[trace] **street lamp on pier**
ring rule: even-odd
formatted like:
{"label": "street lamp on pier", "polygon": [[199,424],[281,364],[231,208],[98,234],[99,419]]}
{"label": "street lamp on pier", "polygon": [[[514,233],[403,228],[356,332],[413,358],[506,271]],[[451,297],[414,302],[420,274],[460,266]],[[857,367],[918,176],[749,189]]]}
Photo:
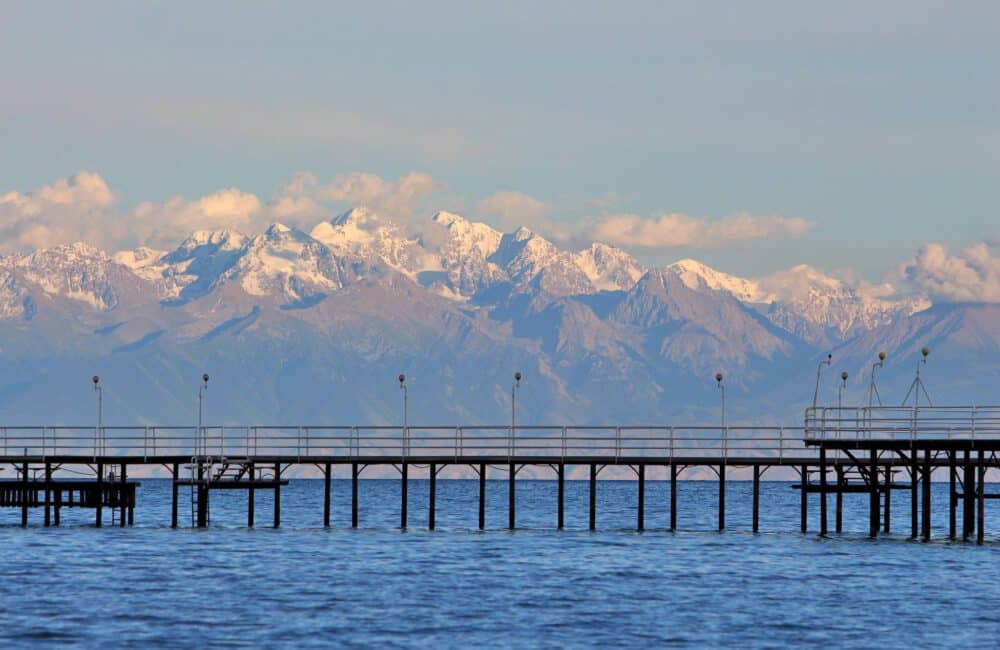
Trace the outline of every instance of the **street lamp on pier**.
{"label": "street lamp on pier", "polygon": [[207,373],[202,375],[202,383],[199,388],[198,397],[198,428],[196,436],[196,452],[207,456],[207,441],[205,438],[203,428],[203,407],[204,397],[208,387],[209,376]]}
{"label": "street lamp on pier", "polygon": [[726,415],[725,392],[725,387],[723,383],[723,373],[716,373],[715,378],[717,383],[717,387],[720,392],[721,402],[721,424],[724,434],[726,427]]}
{"label": "street lamp on pier", "polygon": [[511,404],[511,438],[512,444],[515,432],[516,422],[516,398],[522,377],[521,372],[514,372],[514,382],[512,386],[511,397],[512,395]]}
{"label": "street lamp on pier", "polygon": [[832,353],[828,353],[827,358],[819,363],[817,368],[814,394],[812,404],[813,408],[815,409],[817,405],[818,399],[820,376],[823,366],[830,366],[832,363]]}
{"label": "street lamp on pier", "polygon": [[97,429],[95,430],[94,443],[95,454],[98,453],[98,448],[100,445],[100,453],[106,453],[103,429],[103,399],[102,388],[100,385],[100,377],[97,375],[93,375],[92,380],[97,399],[98,410]]}
{"label": "street lamp on pier", "polygon": [[399,386],[401,391],[402,401],[402,411],[403,433],[404,449],[408,450],[408,392],[405,374],[400,373],[398,376]]}
{"label": "street lamp on pier", "polygon": [[883,368],[887,354],[883,351],[878,352],[878,361],[873,363],[871,371],[869,388],[868,393],[868,406],[870,410],[874,405],[874,401],[877,399],[879,406],[882,406],[881,398],[877,388],[876,379],[876,370]]}

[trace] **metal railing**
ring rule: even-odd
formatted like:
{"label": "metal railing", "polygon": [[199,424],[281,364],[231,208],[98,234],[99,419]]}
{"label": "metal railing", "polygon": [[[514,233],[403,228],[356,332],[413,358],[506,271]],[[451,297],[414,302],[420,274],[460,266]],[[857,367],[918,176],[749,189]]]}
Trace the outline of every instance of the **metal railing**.
{"label": "metal railing", "polygon": [[166,457],[282,457],[306,461],[323,457],[376,458],[429,457],[455,459],[535,457],[556,460],[572,457],[611,460],[638,458],[676,459],[701,458],[725,460],[735,458],[810,458],[818,455],[815,449],[804,446],[802,427],[610,426],[435,426],[409,427],[296,425],[292,426],[216,426],[192,427],[0,427],[0,457],[69,457],[95,461],[99,457],[129,456],[151,461]]}
{"label": "metal railing", "polygon": [[952,439],[961,440],[1000,439],[1000,406],[921,406],[915,407],[814,407],[806,408],[805,421],[805,440],[913,440],[922,439],[929,440]]}

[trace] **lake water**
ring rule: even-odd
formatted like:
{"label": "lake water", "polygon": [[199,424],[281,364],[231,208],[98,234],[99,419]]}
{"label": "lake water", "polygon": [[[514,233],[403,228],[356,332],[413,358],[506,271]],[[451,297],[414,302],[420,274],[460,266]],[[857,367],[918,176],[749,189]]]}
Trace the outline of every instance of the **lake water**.
{"label": "lake water", "polygon": [[[362,480],[359,530],[350,529],[350,481],[334,481],[333,527],[322,529],[322,481],[296,480],[282,491],[282,529],[272,530],[270,493],[257,492],[257,529],[245,529],[246,494],[214,492],[209,530],[169,529],[169,481],[144,480],[134,528],[92,528],[93,512],[63,510],[63,528],[41,528],[41,510],[32,511],[30,529],[19,528],[19,510],[0,510],[0,544],[3,572],[0,582],[0,641],[9,646],[62,643],[104,647],[329,646],[407,647],[724,646],[770,647],[830,644],[839,647],[997,646],[1000,630],[1000,503],[987,504],[987,544],[947,543],[947,485],[934,485],[935,543],[909,542],[908,492],[893,494],[894,534],[875,541],[867,539],[867,495],[845,496],[845,533],[827,538],[799,533],[798,493],[784,483],[763,483],[760,534],[751,534],[751,484],[731,481],[727,490],[727,531],[716,533],[717,486],[712,482],[680,481],[678,532],[668,532],[669,482],[647,482],[645,533],[634,532],[636,483],[612,480],[598,484],[598,532],[587,532],[587,482],[567,481],[566,531],[556,531],[555,481],[518,481],[518,531],[507,531],[506,482],[488,481],[487,531],[477,530],[477,481],[438,480],[437,531],[427,531],[427,481],[412,479],[409,491],[410,530],[398,531],[399,482]],[[818,529],[817,500],[813,494],[810,527]],[[189,511],[182,510],[182,524],[189,524]]]}

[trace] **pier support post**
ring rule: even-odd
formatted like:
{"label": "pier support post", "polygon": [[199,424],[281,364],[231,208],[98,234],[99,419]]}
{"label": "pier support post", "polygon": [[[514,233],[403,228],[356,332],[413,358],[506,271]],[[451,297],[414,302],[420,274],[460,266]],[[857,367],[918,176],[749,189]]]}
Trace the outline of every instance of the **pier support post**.
{"label": "pier support post", "polygon": [[50,487],[52,480],[52,470],[50,462],[46,461],[45,466],[45,478],[46,486],[44,496],[44,526],[46,527],[50,526],[51,511],[51,492]]}
{"label": "pier support post", "polygon": [[820,535],[825,537],[828,533],[827,502],[827,460],[825,447],[821,446],[819,455],[820,461],[819,472],[820,470]]}
{"label": "pier support post", "polygon": [[331,506],[332,469],[331,462],[326,462],[324,468],[324,501],[323,524],[326,529],[330,526]]}
{"label": "pier support post", "polygon": [[885,497],[884,501],[883,528],[883,533],[889,533],[891,528],[891,511],[893,480],[893,473],[891,465],[885,468],[884,477],[884,489]]}
{"label": "pier support post", "polygon": [[879,475],[877,462],[878,458],[878,451],[873,448],[870,452],[869,479],[869,537],[874,538],[878,537],[879,527],[879,513],[880,507],[879,484]]}
{"label": "pier support post", "polygon": [[509,529],[514,530],[516,526],[516,467],[514,463],[509,463],[508,499]]}
{"label": "pier support post", "polygon": [[255,489],[253,483],[255,479],[255,470],[254,463],[248,463],[248,471],[250,482],[248,491],[247,524],[248,528],[254,528],[255,508]]}
{"label": "pier support post", "polygon": [[[95,526],[99,528],[102,527],[103,493],[103,484],[104,478],[103,473],[104,467],[103,463],[99,462],[97,464],[97,498],[95,518]],[[25,463],[25,469],[27,466]]]}
{"label": "pier support post", "polygon": [[178,528],[178,497],[179,465],[178,463],[173,463],[172,468],[172,490],[171,513],[171,528]]}
{"label": "pier support post", "polygon": [[557,528],[561,531],[564,527],[564,508],[565,486],[565,464],[561,463],[557,467],[558,482],[557,497],[558,501],[557,522]]}
{"label": "pier support post", "polygon": [[590,465],[589,498],[589,529],[593,531],[596,529],[596,492],[597,470],[596,464],[592,463]]}
{"label": "pier support post", "polygon": [[677,483],[678,473],[676,463],[671,462],[670,467],[670,483],[671,487],[670,492],[670,530],[675,532],[677,525]]}
{"label": "pier support post", "polygon": [[638,466],[638,484],[637,507],[637,531],[644,531],[644,514],[645,492],[645,465],[640,463]]}
{"label": "pier support post", "polygon": [[481,463],[479,466],[479,506],[478,519],[479,529],[482,530],[485,528],[485,507],[486,485],[486,477],[487,467],[485,463]]}
{"label": "pier support post", "polygon": [[725,528],[725,507],[726,485],[726,464],[722,463],[719,467],[719,480],[718,503],[718,530],[722,532]]}
{"label": "pier support post", "polygon": [[963,461],[963,540],[967,540],[974,531],[975,527],[975,472],[970,456],[970,450],[964,450]]}
{"label": "pier support post", "polygon": [[803,533],[807,532],[808,520],[808,466],[802,465],[800,468],[800,529]]}
{"label": "pier support post", "polygon": [[[28,477],[29,469],[28,462],[24,461],[22,465],[22,473],[21,480],[22,484],[21,497],[21,526],[26,528],[28,521],[28,512],[29,496]],[[98,526],[100,521],[98,517]]]}
{"label": "pier support post", "polygon": [[835,503],[835,533],[841,533],[843,528],[843,506],[844,476],[844,468],[840,465],[836,465],[835,469],[837,485],[837,489]]}
{"label": "pier support post", "polygon": [[197,487],[197,527],[202,528],[207,527],[208,523],[209,491],[205,480],[199,480]]}
{"label": "pier support post", "polygon": [[918,453],[915,448],[911,448],[910,476],[911,478],[911,538],[916,539],[918,536],[918,512],[919,494],[918,490],[919,486],[919,464]]}
{"label": "pier support post", "polygon": [[924,459],[922,477],[922,537],[925,542],[930,540],[931,533],[931,453],[929,448],[924,450]]}
{"label": "pier support post", "polygon": [[401,462],[400,509],[400,528],[406,531],[408,523],[408,462]]}
{"label": "pier support post", "polygon": [[753,487],[752,522],[752,530],[755,534],[759,532],[759,511],[760,489],[760,465],[753,465]]}
{"label": "pier support post", "polygon": [[358,463],[354,462],[352,465],[352,528],[358,528],[358,491],[359,469]]}
{"label": "pier support post", "polygon": [[125,527],[127,515],[126,490],[127,476],[127,465],[123,462],[121,465],[120,488],[119,493],[119,519],[120,527]]}
{"label": "pier support post", "polygon": [[949,465],[949,539],[954,540],[957,534],[957,518],[956,514],[957,508],[957,491],[956,493],[957,480],[956,451],[951,449],[948,453]]}
{"label": "pier support post", "polygon": [[280,525],[281,503],[280,499],[281,493],[281,467],[280,463],[275,463],[274,468],[274,477],[275,481],[273,511],[273,527],[277,529]]}
{"label": "pier support post", "polygon": [[428,523],[429,530],[435,530],[435,525],[436,479],[437,469],[435,463],[430,463],[429,468],[429,500]]}
{"label": "pier support post", "polygon": [[978,501],[977,526],[977,544],[984,544],[985,526],[985,472],[986,468],[984,460],[984,450],[978,451],[978,467],[977,494]]}
{"label": "pier support post", "polygon": [[54,526],[60,526],[60,520],[62,500],[62,490],[56,487],[55,492],[54,517]]}

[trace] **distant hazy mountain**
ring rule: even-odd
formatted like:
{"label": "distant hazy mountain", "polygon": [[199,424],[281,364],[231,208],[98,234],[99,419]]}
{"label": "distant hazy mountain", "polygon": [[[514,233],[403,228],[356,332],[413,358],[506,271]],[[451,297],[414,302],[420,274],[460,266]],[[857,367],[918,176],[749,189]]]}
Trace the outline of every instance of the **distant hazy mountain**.
{"label": "distant hazy mountain", "polygon": [[276,223],[260,234],[198,230],[171,252],[142,248],[110,254],[80,243],[0,259],[0,416],[6,422],[92,422],[94,407],[88,378],[103,375],[109,423],[191,422],[197,378],[204,370],[212,374],[208,414],[219,422],[397,422],[401,419],[397,373],[410,376],[411,423],[508,422],[512,372],[525,373],[519,405],[522,422],[664,423],[679,420],[715,423],[719,417],[715,372],[725,373],[731,422],[749,419],[797,423],[811,395],[817,362],[832,350],[837,361],[822,379],[825,401],[835,400],[837,368],[851,372],[850,400],[861,401],[873,358],[880,349],[890,353],[881,393],[898,401],[911,381],[918,348],[929,344],[934,351],[924,377],[932,392],[950,400],[995,402],[1000,356],[1000,305],[932,305],[919,298],[895,300],[854,287],[804,265],[756,280],[728,275],[689,259],[647,270],[625,251],[599,243],[568,251],[524,227],[507,234],[448,212],[438,212],[415,234],[361,206],[305,232]]}

